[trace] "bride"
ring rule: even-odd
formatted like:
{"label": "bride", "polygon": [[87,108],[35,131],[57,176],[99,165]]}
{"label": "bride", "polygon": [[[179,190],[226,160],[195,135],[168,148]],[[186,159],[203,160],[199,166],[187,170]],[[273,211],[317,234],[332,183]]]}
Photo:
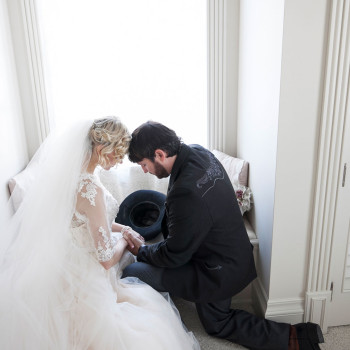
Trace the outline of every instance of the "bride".
{"label": "bride", "polygon": [[127,249],[128,243],[123,237],[123,233],[130,232],[139,239],[143,238],[127,227],[113,223],[119,207],[116,201],[100,182],[95,170],[98,165],[107,170],[121,162],[127,151],[130,138],[128,131],[118,118],[111,117],[82,123],[68,130],[50,135],[30,162],[36,165],[36,175],[20,207],[1,230],[0,269],[0,349],[58,349],[95,349],[99,350],[126,349],[199,349],[199,345],[192,333],[186,331],[169,296],[160,294],[147,285],[136,279],[120,279],[122,269],[134,259]]}

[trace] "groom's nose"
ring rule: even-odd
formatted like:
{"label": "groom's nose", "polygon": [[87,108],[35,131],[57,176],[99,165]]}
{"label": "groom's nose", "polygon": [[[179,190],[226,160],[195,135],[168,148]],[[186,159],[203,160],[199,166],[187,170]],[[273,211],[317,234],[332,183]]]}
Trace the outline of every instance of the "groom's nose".
{"label": "groom's nose", "polygon": [[141,166],[142,169],[144,173],[148,173],[148,168],[147,170],[146,166]]}

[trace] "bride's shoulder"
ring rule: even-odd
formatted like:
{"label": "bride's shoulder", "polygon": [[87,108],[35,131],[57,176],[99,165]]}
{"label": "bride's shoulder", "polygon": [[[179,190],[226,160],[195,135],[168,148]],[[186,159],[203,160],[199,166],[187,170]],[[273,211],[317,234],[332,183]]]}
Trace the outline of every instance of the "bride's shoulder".
{"label": "bride's shoulder", "polygon": [[97,180],[97,176],[94,174],[89,173],[85,172],[84,172],[80,174],[79,179],[79,183],[84,182],[96,182]]}
{"label": "bride's shoulder", "polygon": [[84,198],[88,199],[91,205],[95,206],[95,199],[97,194],[102,191],[98,178],[96,175],[88,173],[82,173],[79,178],[78,188],[77,192],[79,193],[82,198]]}

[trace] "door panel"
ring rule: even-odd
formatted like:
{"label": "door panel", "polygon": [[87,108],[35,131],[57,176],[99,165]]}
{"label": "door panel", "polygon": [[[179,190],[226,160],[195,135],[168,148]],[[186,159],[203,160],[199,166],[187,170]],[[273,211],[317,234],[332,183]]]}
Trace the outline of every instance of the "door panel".
{"label": "door panel", "polygon": [[350,119],[349,92],[348,90],[346,121],[343,136],[342,152],[340,166],[337,195],[337,199],[332,244],[329,280],[329,285],[333,290],[331,300],[328,311],[329,314],[328,325],[331,326],[350,324]]}

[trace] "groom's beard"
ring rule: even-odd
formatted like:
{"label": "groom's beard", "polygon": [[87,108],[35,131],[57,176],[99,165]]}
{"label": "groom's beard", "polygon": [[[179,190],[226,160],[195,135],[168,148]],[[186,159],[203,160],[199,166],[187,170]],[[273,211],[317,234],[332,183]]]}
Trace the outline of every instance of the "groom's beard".
{"label": "groom's beard", "polygon": [[155,161],[153,164],[154,164],[154,175],[159,179],[165,178],[169,176],[170,175],[162,165]]}

